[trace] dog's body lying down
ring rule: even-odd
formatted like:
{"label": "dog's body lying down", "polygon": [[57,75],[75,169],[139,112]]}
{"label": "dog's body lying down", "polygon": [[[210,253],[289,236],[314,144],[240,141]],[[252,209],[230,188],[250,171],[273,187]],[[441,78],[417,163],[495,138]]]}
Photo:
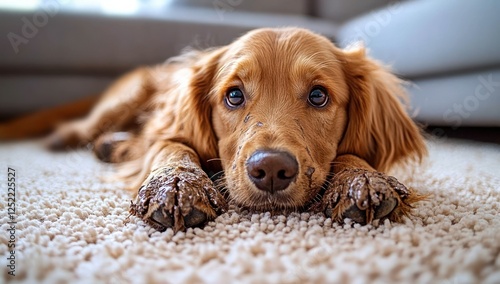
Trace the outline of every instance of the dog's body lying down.
{"label": "dog's body lying down", "polygon": [[[321,211],[336,220],[348,217],[359,223],[370,223],[373,219],[386,218],[396,221],[409,212],[412,204],[421,197],[391,177],[381,174],[392,165],[407,158],[422,158],[426,153],[425,144],[418,128],[406,114],[400,100],[405,95],[398,79],[366,56],[363,49],[348,51],[340,50],[325,38],[302,29],[256,29],[228,45],[215,49],[189,53],[157,66],[140,68],[124,76],[110,87],[87,118],[60,126],[50,139],[53,147],[75,146],[93,142],[96,154],[103,160],[120,164],[119,169],[137,195],[130,211],[160,230],[171,227],[177,230],[199,225],[226,210],[228,200],[236,205],[257,210],[304,210]],[[215,173],[225,171],[215,185],[205,172]]]}

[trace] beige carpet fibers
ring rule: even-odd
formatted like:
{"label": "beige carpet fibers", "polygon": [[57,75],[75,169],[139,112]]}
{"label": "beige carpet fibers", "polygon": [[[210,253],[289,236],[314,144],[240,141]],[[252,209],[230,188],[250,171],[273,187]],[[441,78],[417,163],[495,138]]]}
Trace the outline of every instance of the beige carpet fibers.
{"label": "beige carpet fibers", "polygon": [[[275,216],[264,213],[239,212],[234,208],[207,225],[204,229],[189,229],[186,233],[157,232],[133,216],[126,224],[130,197],[120,190],[121,184],[101,181],[99,175],[112,169],[96,161],[90,153],[83,151],[57,154],[46,152],[34,143],[0,144],[1,225],[0,242],[0,282],[38,283],[272,283],[500,283],[500,146],[451,140],[429,142],[430,158],[418,168],[395,169],[392,173],[411,186],[435,194],[429,201],[421,202],[413,217],[401,224],[387,222],[365,226],[353,225],[347,220],[345,225],[334,224],[322,215],[312,215],[307,213]],[[8,166],[16,170],[16,182],[15,267],[10,267],[8,247],[11,231],[7,200],[7,178]],[[15,268],[15,277],[7,274]]]}

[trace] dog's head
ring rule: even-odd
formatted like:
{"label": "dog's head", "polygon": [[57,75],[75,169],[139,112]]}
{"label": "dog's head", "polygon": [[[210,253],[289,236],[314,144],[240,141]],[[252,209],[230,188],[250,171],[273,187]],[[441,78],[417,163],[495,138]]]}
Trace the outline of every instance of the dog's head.
{"label": "dog's head", "polygon": [[398,79],[372,60],[366,57],[363,48],[347,51],[337,48],[326,38],[303,29],[286,28],[282,29],[260,29],[249,33],[229,45],[212,51],[193,66],[190,99],[193,111],[186,112],[184,125],[193,124],[191,137],[186,137],[200,155],[202,162],[212,158],[220,158],[225,174],[225,183],[233,200],[238,204],[258,209],[297,208],[304,205],[315,196],[325,183],[335,157],[342,154],[352,154],[364,159],[377,170],[384,171],[392,164],[407,156],[422,156],[425,149],[419,130],[407,115],[399,100],[405,96]]}

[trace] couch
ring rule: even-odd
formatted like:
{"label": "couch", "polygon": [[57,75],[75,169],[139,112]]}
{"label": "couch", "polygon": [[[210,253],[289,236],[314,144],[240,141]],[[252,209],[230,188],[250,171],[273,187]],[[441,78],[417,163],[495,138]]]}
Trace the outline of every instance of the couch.
{"label": "couch", "polygon": [[106,7],[98,4],[82,6],[69,1],[52,1],[20,11],[0,7],[0,34],[7,35],[0,43],[0,118],[10,118],[26,113],[62,104],[102,92],[105,87],[120,74],[139,65],[158,63],[180,52],[187,46],[198,48],[226,44],[250,29],[268,26],[302,26],[323,34],[340,46],[344,47],[361,40],[368,49],[371,56],[392,67],[397,74],[411,82],[408,87],[411,97],[411,114],[425,125],[464,126],[500,126],[500,38],[497,34],[500,29],[500,2],[493,0],[466,1],[450,0],[427,0],[391,2],[386,0],[367,1],[327,0],[308,1],[304,0],[249,1],[237,0],[193,0],[149,1],[127,5],[135,1],[124,1],[120,7]]}

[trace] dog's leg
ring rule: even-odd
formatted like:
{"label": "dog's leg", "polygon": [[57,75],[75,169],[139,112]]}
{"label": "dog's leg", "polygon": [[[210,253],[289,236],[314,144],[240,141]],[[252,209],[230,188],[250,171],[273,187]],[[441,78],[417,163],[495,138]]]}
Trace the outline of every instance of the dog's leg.
{"label": "dog's leg", "polygon": [[336,158],[333,163],[333,177],[320,203],[313,206],[338,222],[345,218],[349,218],[356,222],[363,224],[368,224],[375,219],[379,219],[388,218],[393,221],[400,221],[402,217],[409,214],[412,207],[412,203],[419,201],[425,198],[404,185],[395,178],[376,171],[365,160],[353,155],[343,155]]}
{"label": "dog's leg", "polygon": [[111,131],[122,131],[128,125],[133,122],[139,113],[139,111],[148,101],[151,96],[155,91],[155,87],[148,68],[140,68],[125,75],[118,80],[107,90],[88,116],[83,119],[70,122],[60,125],[52,135],[47,140],[48,147],[57,150],[61,150],[67,147],[74,147],[92,142],[103,133]]}
{"label": "dog's leg", "polygon": [[[136,158],[133,153],[137,152],[142,154],[144,150],[140,151],[136,148],[142,148],[144,147],[143,143],[137,142],[138,138],[129,132],[109,132],[101,135],[94,141],[93,151],[97,158],[104,162],[109,163],[119,163],[131,160]],[[134,148],[132,152],[130,148]]]}
{"label": "dog's leg", "polygon": [[227,204],[224,198],[215,187],[211,180],[202,169],[197,155],[194,150],[182,144],[175,142],[162,142],[154,144],[148,154],[151,159],[151,171],[149,175],[140,187],[137,196],[131,205],[130,212],[139,217],[160,231],[171,227],[176,231],[184,230],[189,227],[199,226],[212,219],[226,210]]}

